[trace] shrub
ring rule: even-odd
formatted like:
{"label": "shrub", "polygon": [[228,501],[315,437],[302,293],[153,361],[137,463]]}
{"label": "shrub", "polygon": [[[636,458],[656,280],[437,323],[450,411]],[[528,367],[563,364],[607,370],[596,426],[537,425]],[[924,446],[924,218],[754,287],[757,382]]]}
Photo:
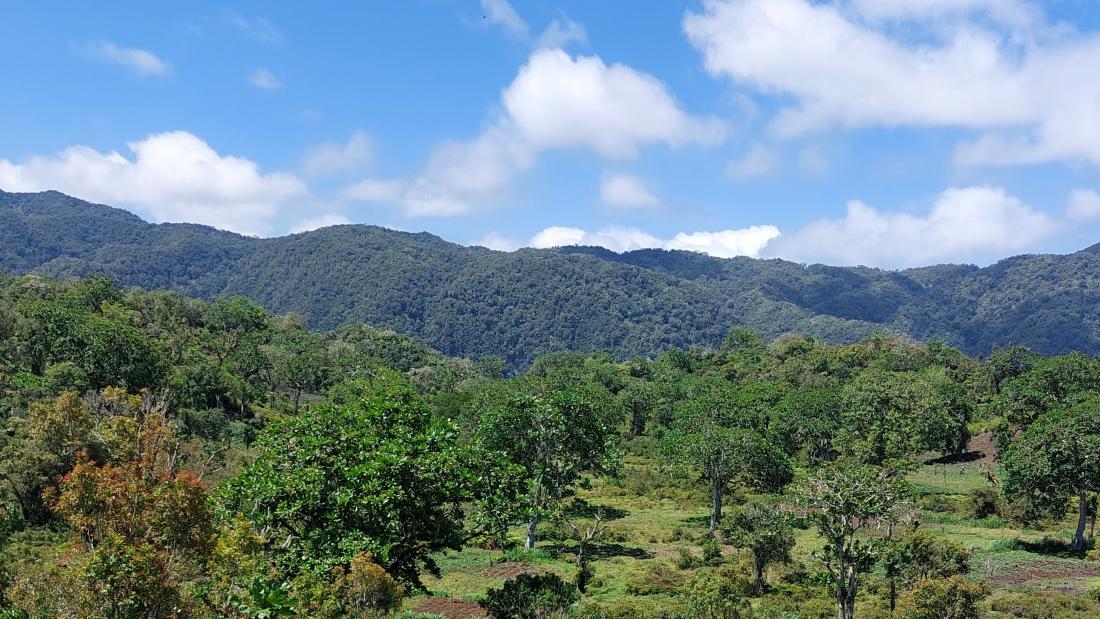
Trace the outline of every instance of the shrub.
{"label": "shrub", "polygon": [[707,565],[715,565],[722,562],[722,549],[721,545],[716,539],[708,537],[701,543],[701,547],[703,556],[703,563]]}
{"label": "shrub", "polygon": [[343,609],[350,616],[371,616],[390,612],[399,608],[404,597],[404,588],[366,553],[359,553],[351,561],[347,569],[338,566],[334,571],[334,582]]}
{"label": "shrub", "polygon": [[896,612],[897,616],[909,619],[975,619],[980,616],[977,604],[980,600],[987,596],[988,592],[981,583],[969,583],[961,577],[957,576],[947,579],[924,580],[917,583],[911,591],[905,593],[901,598]]}
{"label": "shrub", "polygon": [[1001,503],[999,493],[995,488],[989,487],[981,487],[972,491],[969,498],[970,510],[975,518],[981,519],[999,515],[1001,512]]}
{"label": "shrub", "polygon": [[579,595],[575,587],[567,583],[554,573],[545,573],[537,575],[523,574],[507,582],[499,589],[491,589],[480,603],[493,619],[547,619],[564,617],[566,609],[578,599]]}

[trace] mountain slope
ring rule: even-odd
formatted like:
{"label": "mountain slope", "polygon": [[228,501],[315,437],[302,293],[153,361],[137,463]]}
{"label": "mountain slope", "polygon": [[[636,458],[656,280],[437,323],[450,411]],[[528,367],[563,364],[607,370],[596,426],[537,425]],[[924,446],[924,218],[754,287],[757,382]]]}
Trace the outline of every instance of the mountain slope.
{"label": "mountain slope", "polygon": [[100,273],[143,288],[173,288],[191,295],[245,294],[274,312],[297,311],[321,329],[356,320],[406,333],[450,355],[498,355],[514,366],[522,366],[539,354],[559,350],[609,349],[620,355],[648,354],[669,346],[716,345],[732,324],[747,324],[769,337],[793,331],[833,340],[851,340],[881,329],[902,332],[920,339],[941,339],[974,354],[1004,343],[1023,343],[1048,354],[1073,350],[1100,353],[1100,252],[1093,248],[1065,256],[1019,256],[988,267],[945,265],[900,271],[804,265],[779,260],[719,259],[693,253],[646,250],[618,254],[599,248],[528,249],[507,253],[449,243],[426,233],[412,234],[368,226],[338,226],[280,238],[256,239],[189,224],[149,224],[126,211],[91,204],[54,192],[18,194],[0,192],[0,267],[19,274],[32,271],[59,277]]}

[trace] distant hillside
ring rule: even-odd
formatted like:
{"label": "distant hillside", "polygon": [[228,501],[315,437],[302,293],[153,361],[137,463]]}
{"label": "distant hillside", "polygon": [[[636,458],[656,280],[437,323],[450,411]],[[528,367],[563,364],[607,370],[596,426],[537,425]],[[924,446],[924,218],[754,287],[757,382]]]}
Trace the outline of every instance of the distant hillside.
{"label": "distant hillside", "polygon": [[0,192],[0,268],[16,273],[37,272],[57,277],[103,274],[142,288],[171,288],[196,296],[243,293],[274,312],[300,312],[317,328],[328,329],[353,320],[406,333],[450,355],[498,355],[514,366],[523,366],[539,354],[552,351],[608,349],[621,356],[650,354],[670,346],[717,345],[730,325],[745,324],[770,337],[792,331],[836,341],[853,340],[875,331],[892,330],[923,340],[939,339],[977,355],[999,344],[1020,343],[1049,354],[1073,350],[1100,353],[1100,249],[1094,247],[1069,255],[1018,256],[987,267],[944,265],[901,271],[804,265],[778,260],[720,259],[683,251],[646,250],[617,254],[601,248],[525,249],[510,253],[452,244],[426,233],[414,234],[352,224],[273,239],[249,238],[203,226],[184,224],[149,224],[126,211],[92,204],[55,192],[20,194]]}

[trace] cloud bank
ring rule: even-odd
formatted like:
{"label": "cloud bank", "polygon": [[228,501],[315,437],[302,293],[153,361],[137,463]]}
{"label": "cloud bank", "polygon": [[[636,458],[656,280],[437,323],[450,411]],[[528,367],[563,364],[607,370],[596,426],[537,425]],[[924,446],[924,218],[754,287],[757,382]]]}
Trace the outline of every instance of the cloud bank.
{"label": "cloud bank", "polygon": [[187,132],[176,131],[150,135],[144,139],[128,143],[132,155],[128,157],[116,151],[103,152],[84,146],[72,146],[54,156],[33,156],[19,163],[0,159],[0,187],[8,191],[32,192],[54,189],[91,201],[136,207],[156,221],[200,223],[245,234],[264,235],[273,233],[272,221],[289,201],[301,199],[309,195],[306,187],[296,176],[286,173],[263,173],[257,164],[247,159],[219,154],[199,137]]}

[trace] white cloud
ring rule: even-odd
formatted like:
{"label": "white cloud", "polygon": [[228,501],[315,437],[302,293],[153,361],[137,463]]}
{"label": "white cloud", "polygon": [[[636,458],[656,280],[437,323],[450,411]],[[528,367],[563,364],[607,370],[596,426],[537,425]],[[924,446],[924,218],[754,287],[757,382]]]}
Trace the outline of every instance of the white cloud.
{"label": "white cloud", "polygon": [[345,143],[329,142],[321,143],[309,149],[305,156],[304,167],[308,174],[320,174],[344,172],[349,172],[361,169],[370,165],[374,158],[374,141],[366,134],[362,132],[356,132]]}
{"label": "white cloud", "polygon": [[88,45],[86,49],[87,53],[94,58],[126,67],[139,75],[165,75],[171,72],[171,68],[169,64],[154,54],[144,49],[121,47],[109,41],[98,41]]}
{"label": "white cloud", "polygon": [[940,19],[962,15],[983,14],[1003,24],[1018,27],[1028,27],[1040,18],[1040,12],[1032,3],[1018,0],[852,0],[853,7],[860,16],[870,20],[895,20]]}
{"label": "white cloud", "polygon": [[288,233],[293,234],[310,231],[326,227],[348,224],[352,222],[342,215],[334,214],[327,214],[301,221],[291,227]]}
{"label": "white cloud", "polygon": [[606,65],[600,58],[592,56],[571,57],[561,50],[548,49],[535,52],[501,96],[508,120],[523,140],[543,150],[559,148],[588,148],[607,158],[628,158],[634,156],[642,145],[661,142],[674,148],[689,143],[715,144],[724,138],[725,127],[717,121],[692,117],[681,110],[661,82],[652,76],[620,64]]}
{"label": "white cloud", "polygon": [[605,204],[614,208],[625,209],[651,209],[659,206],[659,200],[647,188],[642,180],[637,176],[625,174],[617,174],[604,177],[601,183],[600,190],[601,199]]}
{"label": "white cloud", "polygon": [[471,246],[480,246],[499,251],[514,251],[519,248],[519,244],[509,238],[497,233],[489,233],[481,238],[470,243]]}
{"label": "white cloud", "polygon": [[1072,221],[1083,221],[1093,219],[1100,217],[1100,193],[1089,190],[1078,190],[1071,193],[1066,215]]}
{"label": "white cloud", "polygon": [[536,48],[564,48],[574,43],[587,43],[587,34],[585,28],[580,24],[568,19],[553,20],[535,42]]}
{"label": "white cloud", "polygon": [[247,159],[221,155],[197,136],[182,131],[151,135],[127,145],[134,155],[129,158],[116,151],[100,152],[86,146],[73,146],[54,156],[33,156],[19,163],[0,159],[0,186],[9,191],[38,191],[54,189],[88,200],[138,207],[157,221],[190,222],[209,225],[246,234],[264,235],[272,232],[271,221],[288,201],[304,198],[308,193],[304,184],[295,175],[284,173],[263,173],[257,164]]}
{"label": "white cloud", "polygon": [[270,45],[279,45],[284,41],[281,33],[268,19],[261,17],[251,19],[238,15],[231,15],[229,18],[229,23],[253,40]]}
{"label": "white cloud", "polygon": [[726,167],[727,173],[735,178],[742,179],[767,174],[778,164],[778,158],[772,150],[761,144],[755,144],[750,149],[741,159],[733,160],[728,163]]}
{"label": "white cloud", "polygon": [[484,15],[484,21],[489,24],[498,26],[511,36],[527,43],[534,48],[564,48],[573,43],[583,43],[587,41],[587,33],[582,25],[566,18],[554,19],[538,37],[532,37],[529,25],[507,0],[481,0],[481,5]]}
{"label": "white cloud", "polygon": [[757,257],[770,242],[780,237],[780,231],[776,226],[762,225],[742,229],[726,230],[710,232],[678,233],[674,238],[664,243],[664,248],[702,252],[713,256],[726,258],[738,256]]}
{"label": "white cloud", "polygon": [[942,261],[980,260],[1003,256],[1009,252],[1025,250],[1058,231],[1060,224],[1045,214],[1036,210],[998,188],[984,187],[948,189],[939,196],[928,214],[922,216],[905,213],[883,213],[859,201],[848,203],[846,218],[834,220],[819,220],[768,245],[763,254],[798,261],[845,265],[870,265],[888,267],[902,267],[924,265]]}
{"label": "white cloud", "polygon": [[525,40],[529,35],[529,26],[519,15],[507,0],[481,0],[481,7],[485,14],[484,18],[489,23],[499,26],[511,35]]}
{"label": "white cloud", "polygon": [[[682,25],[693,45],[702,53],[707,71],[765,93],[793,96],[798,104],[782,109],[770,123],[774,134],[787,137],[838,127],[909,126],[954,127],[988,132],[982,138],[959,149],[957,161],[968,164],[1009,164],[1084,158],[1100,166],[1100,80],[1100,36],[1034,22],[1042,15],[1021,2],[937,0],[904,3],[899,0],[857,2],[857,7],[885,18],[912,20],[902,30],[854,16],[845,2],[812,3],[807,0],[706,0],[702,12],[688,12]],[[1042,35],[1019,37],[1014,29],[993,29],[974,13],[1030,25]]]}
{"label": "white cloud", "polygon": [[251,73],[247,78],[247,82],[254,87],[264,90],[276,90],[282,88],[282,83],[272,71],[266,68],[260,68]]}
{"label": "white cloud", "polygon": [[618,252],[649,248],[695,251],[723,258],[738,256],[757,256],[771,240],[779,237],[779,230],[775,226],[765,225],[746,228],[708,232],[679,233],[671,239],[660,239],[636,228],[618,227],[609,227],[596,232],[588,232],[580,228],[555,226],[544,229],[533,237],[528,244],[532,247],[543,248],[575,245],[598,246]]}
{"label": "white cloud", "polygon": [[491,202],[496,193],[505,187],[516,174],[529,168],[542,152],[571,149],[590,150],[607,159],[632,159],[644,145],[662,144],[674,148],[693,143],[712,145],[724,139],[725,126],[718,120],[694,117],[682,111],[658,79],[620,64],[606,65],[599,57],[587,56],[572,57],[557,48],[534,51],[513,82],[502,92],[500,114],[481,135],[469,141],[444,143],[435,149],[419,179],[402,184],[406,189],[396,201],[410,215],[454,215],[466,213]]}

